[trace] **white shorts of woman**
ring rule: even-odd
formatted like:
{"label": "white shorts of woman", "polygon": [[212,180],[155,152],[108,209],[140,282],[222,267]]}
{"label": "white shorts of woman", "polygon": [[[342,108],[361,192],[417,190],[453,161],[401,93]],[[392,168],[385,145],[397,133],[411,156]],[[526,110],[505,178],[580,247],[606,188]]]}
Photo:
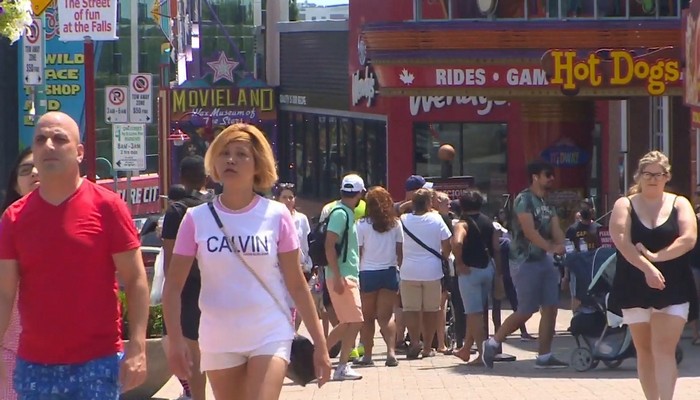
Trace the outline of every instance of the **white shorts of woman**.
{"label": "white shorts of woman", "polygon": [[689,302],[685,302],[685,303],[667,306],[661,309],[649,308],[634,308],[622,309],[623,318],[623,322],[628,325],[639,323],[649,323],[652,315],[658,313],[679,317],[687,321],[689,310]]}
{"label": "white shorts of woman", "polygon": [[289,364],[292,345],[292,340],[288,340],[264,344],[257,348],[250,351],[239,353],[230,352],[222,353],[213,353],[201,352],[200,367],[202,372],[227,369],[237,367],[246,364],[252,358],[260,356],[271,356],[283,359]]}

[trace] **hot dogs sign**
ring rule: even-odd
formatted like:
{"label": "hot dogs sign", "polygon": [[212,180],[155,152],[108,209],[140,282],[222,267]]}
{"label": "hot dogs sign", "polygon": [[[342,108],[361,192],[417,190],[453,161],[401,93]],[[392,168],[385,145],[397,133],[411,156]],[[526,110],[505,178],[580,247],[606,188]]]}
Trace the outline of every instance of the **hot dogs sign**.
{"label": "hot dogs sign", "polygon": [[585,54],[572,50],[549,50],[542,56],[542,66],[546,73],[551,84],[560,85],[563,94],[576,95],[582,87],[593,88],[621,88],[644,85],[649,95],[656,96],[664,95],[670,87],[680,87],[682,75],[678,49],[673,47],[666,47],[647,52],[637,52],[628,50],[612,49],[603,49]]}

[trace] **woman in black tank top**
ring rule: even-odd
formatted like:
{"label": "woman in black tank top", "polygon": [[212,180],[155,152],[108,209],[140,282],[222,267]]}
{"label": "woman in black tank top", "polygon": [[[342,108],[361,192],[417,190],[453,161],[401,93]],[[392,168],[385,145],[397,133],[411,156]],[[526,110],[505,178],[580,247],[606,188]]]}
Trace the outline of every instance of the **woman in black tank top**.
{"label": "woman in black tank top", "polygon": [[637,354],[637,366],[640,382],[647,399],[672,399],[677,377],[675,350],[691,309],[695,313],[697,301],[688,254],[695,244],[697,233],[696,219],[692,206],[686,198],[665,192],[665,186],[670,178],[670,167],[667,156],[657,151],[652,151],[641,158],[635,177],[636,184],[630,189],[630,196],[618,199],[613,209],[610,225],[611,236],[618,250],[617,265],[609,305],[621,308],[624,322],[629,325]]}

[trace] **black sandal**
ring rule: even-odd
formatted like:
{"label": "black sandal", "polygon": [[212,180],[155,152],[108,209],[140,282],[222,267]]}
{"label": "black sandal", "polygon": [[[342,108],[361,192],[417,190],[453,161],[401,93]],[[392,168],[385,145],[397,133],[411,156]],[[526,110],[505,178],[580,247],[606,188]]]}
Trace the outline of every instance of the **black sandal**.
{"label": "black sandal", "polygon": [[399,365],[399,361],[395,358],[397,357],[390,357],[388,356],[385,362],[385,366],[390,367],[395,367]]}

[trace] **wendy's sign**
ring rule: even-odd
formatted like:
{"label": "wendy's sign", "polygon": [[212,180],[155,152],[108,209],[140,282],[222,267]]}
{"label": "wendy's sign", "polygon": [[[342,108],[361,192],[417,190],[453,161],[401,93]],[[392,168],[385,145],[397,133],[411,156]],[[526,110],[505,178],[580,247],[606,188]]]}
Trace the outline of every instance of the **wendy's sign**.
{"label": "wendy's sign", "polygon": [[557,49],[549,50],[543,55],[541,62],[551,84],[560,85],[563,93],[567,95],[576,95],[582,86],[593,88],[619,88],[644,86],[649,95],[656,96],[663,95],[667,90],[669,86],[681,86],[681,74],[680,49],[670,46],[646,52],[615,49],[601,49],[593,52],[581,53],[575,50],[561,50]]}
{"label": "wendy's sign", "polygon": [[567,141],[565,142],[561,142],[545,149],[540,155],[541,158],[556,167],[575,167],[585,165],[589,160],[589,154],[583,149]]}

